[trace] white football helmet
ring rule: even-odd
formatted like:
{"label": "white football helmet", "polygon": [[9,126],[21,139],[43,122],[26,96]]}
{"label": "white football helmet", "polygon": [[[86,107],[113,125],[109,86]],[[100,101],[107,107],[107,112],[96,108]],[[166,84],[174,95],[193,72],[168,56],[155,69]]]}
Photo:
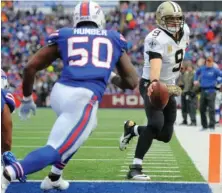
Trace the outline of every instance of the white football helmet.
{"label": "white football helmet", "polygon": [[105,26],[105,17],[103,12],[100,6],[96,3],[92,1],[84,1],[82,2],[77,4],[74,10],[73,23],[74,21],[74,27],[76,27],[78,23],[83,22],[90,21],[88,22],[93,22],[99,27],[97,28],[103,29]]}
{"label": "white football helmet", "polygon": [[7,89],[9,86],[6,73],[2,70],[1,71],[1,89]]}
{"label": "white football helmet", "polygon": [[176,3],[172,1],[167,1],[162,3],[161,3],[157,9],[156,14],[156,22],[159,27],[164,29],[168,31],[169,33],[174,34],[182,29],[183,29],[184,23],[184,16],[181,7]]}

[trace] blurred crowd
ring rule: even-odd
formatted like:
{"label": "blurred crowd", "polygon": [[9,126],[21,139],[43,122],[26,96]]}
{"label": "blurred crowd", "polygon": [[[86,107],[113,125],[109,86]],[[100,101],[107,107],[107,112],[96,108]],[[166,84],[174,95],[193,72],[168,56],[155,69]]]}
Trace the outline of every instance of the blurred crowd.
{"label": "blurred crowd", "polygon": [[[3,69],[7,72],[10,85],[11,91],[17,93],[21,93],[22,69],[27,62],[31,55],[44,45],[46,36],[55,30],[64,26],[72,26],[72,15],[66,15],[62,6],[53,7],[51,14],[47,15],[42,13],[36,6],[30,11],[24,11],[20,10],[15,12],[12,2],[2,2],[1,33],[2,33],[1,58],[1,64]],[[155,24],[154,13],[145,13],[146,4],[135,2],[122,2],[117,8],[106,15],[107,23],[106,28],[120,31],[124,35],[128,42],[128,52],[136,68],[139,76],[141,75],[143,64],[143,42],[145,37],[150,31],[156,27]],[[221,37],[222,25],[222,12],[206,13],[194,12],[196,13],[185,13],[186,21],[190,27],[191,35],[190,43],[185,58],[185,62],[193,63],[194,68],[205,63],[205,57],[209,56],[213,54],[215,62],[220,65],[222,65],[222,41]],[[48,96],[55,81],[59,76],[62,67],[62,63],[59,59],[45,70],[37,74],[35,85],[35,92],[38,97],[38,101],[37,102],[39,106],[48,106]],[[107,88],[106,93],[119,93],[124,92],[129,93],[130,91],[123,91],[110,84]]]}

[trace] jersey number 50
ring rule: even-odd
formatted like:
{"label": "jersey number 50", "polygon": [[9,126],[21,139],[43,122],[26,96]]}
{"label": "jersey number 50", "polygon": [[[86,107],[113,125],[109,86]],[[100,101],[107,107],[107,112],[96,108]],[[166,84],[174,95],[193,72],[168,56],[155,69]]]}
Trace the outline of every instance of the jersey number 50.
{"label": "jersey number 50", "polygon": [[177,50],[175,54],[175,61],[177,65],[179,62],[179,66],[178,67],[174,67],[172,71],[172,72],[176,72],[180,70],[182,64],[183,58],[183,49],[179,49],[181,50]]}
{"label": "jersey number 50", "polygon": [[[91,63],[96,67],[106,68],[110,68],[111,63],[112,59],[113,51],[113,46],[110,40],[106,38],[102,37],[96,37],[92,42],[92,53],[88,53],[90,52],[86,49],[84,48],[75,48],[75,45],[85,43],[85,44],[89,43],[89,37],[87,36],[82,36],[78,37],[72,37],[68,39],[68,57],[80,56],[80,59],[75,60],[71,60],[69,61],[69,65],[74,66],[83,66],[89,63]],[[102,61],[101,62],[99,53],[101,53],[100,46],[102,44],[107,46],[107,51],[106,60],[104,61]]]}

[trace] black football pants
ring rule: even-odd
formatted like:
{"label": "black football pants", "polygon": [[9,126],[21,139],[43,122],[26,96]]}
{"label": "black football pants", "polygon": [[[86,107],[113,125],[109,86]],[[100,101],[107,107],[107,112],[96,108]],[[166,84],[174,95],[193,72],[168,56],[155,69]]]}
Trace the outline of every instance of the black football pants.
{"label": "black football pants", "polygon": [[142,79],[140,81],[140,93],[144,100],[144,106],[148,122],[147,126],[139,126],[138,129],[140,134],[137,145],[136,149],[135,158],[143,159],[144,156],[149,149],[152,143],[153,139],[158,139],[156,140],[162,141],[166,143],[170,141],[172,137],[173,131],[173,126],[176,119],[176,111],[177,113],[176,102],[174,96],[171,96],[168,103],[164,109],[162,110],[158,110],[153,107],[149,100],[149,98],[147,94],[147,89],[150,82],[148,80]]}

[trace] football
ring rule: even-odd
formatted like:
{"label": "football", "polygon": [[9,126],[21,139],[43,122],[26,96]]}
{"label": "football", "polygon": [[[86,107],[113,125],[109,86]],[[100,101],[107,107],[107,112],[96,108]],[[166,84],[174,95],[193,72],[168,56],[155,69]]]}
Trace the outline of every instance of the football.
{"label": "football", "polygon": [[160,82],[156,82],[153,86],[153,91],[151,95],[150,94],[149,99],[152,105],[157,109],[163,109],[167,104],[169,99],[169,95],[168,90],[166,84]]}

